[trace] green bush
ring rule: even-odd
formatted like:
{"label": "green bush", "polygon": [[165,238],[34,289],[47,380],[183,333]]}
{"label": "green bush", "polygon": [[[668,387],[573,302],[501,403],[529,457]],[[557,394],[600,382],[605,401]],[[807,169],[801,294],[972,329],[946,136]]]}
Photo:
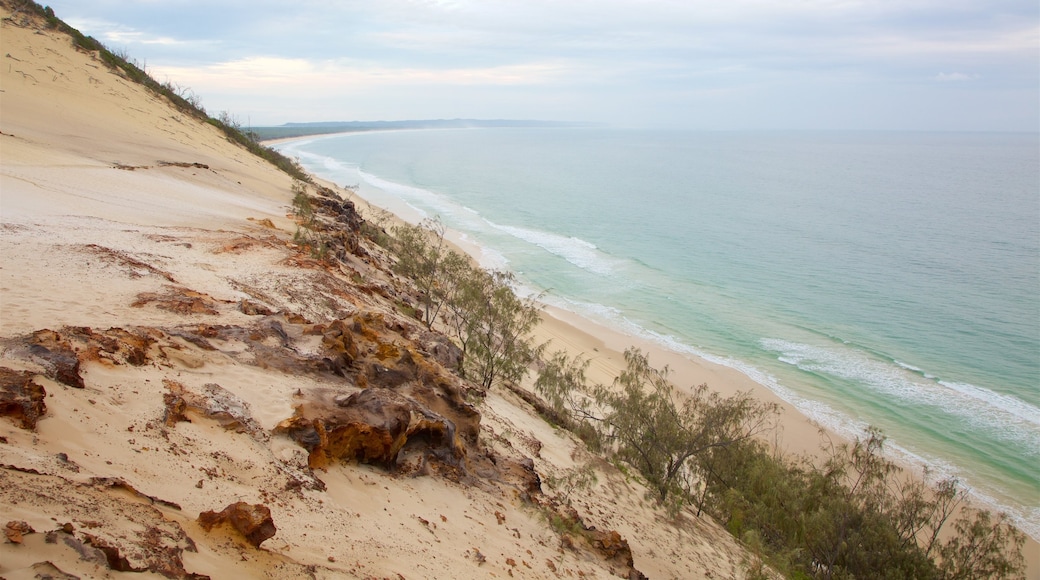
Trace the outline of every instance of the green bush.
{"label": "green bush", "polygon": [[[597,431],[597,441],[614,453],[614,464],[627,475],[626,463],[636,468],[660,504],[674,515],[686,501],[696,505],[698,516],[706,510],[752,550],[757,559],[749,563],[749,576],[764,577],[761,559],[789,578],[849,579],[854,578],[959,580],[989,578],[1021,578],[1025,568],[1021,550],[1025,537],[1011,525],[1006,515],[968,509],[945,536],[942,531],[966,499],[956,480],[948,479],[932,484],[906,476],[883,454],[885,438],[876,428],[849,444],[829,446],[820,465],[810,457],[787,458],[756,437],[768,431],[776,408],[753,401],[747,393],[725,399],[701,386],[682,397],[669,382],[667,369],[655,370],[641,351],[631,349],[625,353],[627,366],[611,388],[585,385],[586,361],[557,353],[544,362],[535,386],[553,409],[565,415],[573,432]],[[593,393],[596,405],[589,405],[586,393]]]}

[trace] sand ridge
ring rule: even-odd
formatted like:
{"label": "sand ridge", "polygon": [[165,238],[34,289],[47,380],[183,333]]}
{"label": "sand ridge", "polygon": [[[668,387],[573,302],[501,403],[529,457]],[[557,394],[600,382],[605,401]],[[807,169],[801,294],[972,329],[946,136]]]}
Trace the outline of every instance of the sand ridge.
{"label": "sand ridge", "polygon": [[[318,325],[371,314],[411,329],[380,291],[393,282],[376,257],[355,256],[336,270],[318,264],[293,243],[290,178],[116,73],[63,37],[5,7],[2,34],[0,172],[0,364],[44,387],[46,408],[33,431],[0,418],[0,513],[35,530],[0,546],[0,575],[8,579],[63,573],[83,577],[274,577],[278,578],[609,577],[623,569],[551,528],[545,507],[561,494],[547,482],[592,461],[602,472],[594,488],[569,497],[588,525],[618,532],[631,545],[636,567],[653,577],[739,577],[747,554],[711,521],[683,518],[678,527],[646,500],[640,485],[586,454],[574,438],[547,425],[514,395],[494,388],[480,406],[480,450],[504,465],[529,463],[542,480],[538,502],[507,479],[460,478],[340,462],[312,471],[306,448],[276,430],[304,396],[357,391],[334,373],[291,369],[292,361],[319,364],[324,351]],[[278,532],[255,548],[227,528],[202,529],[196,517],[238,502],[266,505]],[[176,392],[202,403],[183,412],[188,420],[168,421]],[[74,360],[82,388],[66,383],[57,368]]]}

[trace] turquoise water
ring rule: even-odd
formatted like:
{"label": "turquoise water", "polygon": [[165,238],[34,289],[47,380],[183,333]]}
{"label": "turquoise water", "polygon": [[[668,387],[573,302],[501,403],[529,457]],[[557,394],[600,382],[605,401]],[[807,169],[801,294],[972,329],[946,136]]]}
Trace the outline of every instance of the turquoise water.
{"label": "turquoise water", "polygon": [[627,131],[598,129],[485,129],[368,133],[310,139],[280,146],[313,172],[343,185],[360,185],[362,196],[413,215],[435,216],[483,248],[483,264],[515,271],[528,288],[549,290],[550,302],[670,347],[738,368],[825,425],[850,435],[872,424],[883,429],[898,454],[966,481],[980,500],[1011,512],[1028,534],[1040,538],[1040,139],[1036,134],[804,133],[724,133]]}

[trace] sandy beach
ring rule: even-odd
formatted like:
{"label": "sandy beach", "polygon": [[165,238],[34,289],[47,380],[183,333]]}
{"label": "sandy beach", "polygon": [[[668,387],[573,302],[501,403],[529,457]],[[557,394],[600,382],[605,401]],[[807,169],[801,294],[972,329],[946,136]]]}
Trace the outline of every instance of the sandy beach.
{"label": "sandy beach", "polygon": [[[68,37],[3,4],[0,80],[0,361],[5,382],[36,390],[33,411],[24,397],[19,417],[0,417],[0,524],[26,523],[0,543],[0,578],[40,577],[313,578],[626,577],[634,569],[651,578],[744,578],[754,556],[715,522],[688,509],[673,521],[645,497],[645,487],[587,451],[575,437],[544,422],[528,404],[506,389],[493,388],[481,403],[468,403],[465,386],[440,363],[413,363],[440,392],[412,391],[439,414],[473,426],[472,440],[459,436],[435,451],[456,454],[455,461],[432,461],[408,446],[395,469],[338,460],[317,466],[314,451],[301,444],[292,419],[330,422],[343,397],[360,393],[358,382],[384,380],[385,371],[408,371],[403,360],[436,350],[436,341],[400,312],[401,294],[380,247],[364,241],[332,268],[294,241],[292,178],[228,140],[224,134],[107,67],[94,53],[75,48]],[[817,426],[759,384],[732,369],[681,355],[548,307],[536,339],[591,359],[589,379],[609,384],[623,366],[623,351],[634,344],[648,353],[655,366],[669,365],[675,385],[707,385],[724,394],[746,391],[782,406],[782,446],[791,453],[814,453],[821,439]],[[266,508],[276,532],[256,542],[229,522],[211,527],[201,515],[241,503]],[[344,353],[354,344],[346,370],[329,361],[330,335],[337,327]],[[587,464],[595,469],[596,482],[578,491],[567,488],[566,477]],[[583,531],[572,537],[551,524],[560,512],[574,512]],[[1032,540],[1027,547],[1031,578],[1040,578],[1040,551]],[[361,216],[377,211],[356,200]]]}

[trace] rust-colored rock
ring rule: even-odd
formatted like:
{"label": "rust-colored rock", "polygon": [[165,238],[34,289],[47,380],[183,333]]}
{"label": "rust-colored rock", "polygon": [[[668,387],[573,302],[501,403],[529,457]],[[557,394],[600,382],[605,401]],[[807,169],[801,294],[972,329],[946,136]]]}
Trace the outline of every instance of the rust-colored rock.
{"label": "rust-colored rock", "polygon": [[198,518],[199,524],[208,532],[218,525],[229,524],[244,537],[253,547],[259,547],[262,542],[274,536],[277,530],[268,507],[262,504],[249,504],[245,502],[237,502],[228,506],[220,512],[208,511],[201,513]]}
{"label": "rust-colored rock", "polygon": [[358,255],[366,254],[360,244],[360,231],[363,220],[352,201],[343,199],[335,192],[327,188],[318,186],[317,191],[318,195],[311,197],[311,201],[319,212],[336,222],[336,227],[330,228],[325,232],[331,235],[336,243],[332,246],[338,259],[343,259],[342,250]]}
{"label": "rust-colored rock", "polygon": [[182,395],[171,392],[163,394],[164,408],[163,422],[168,427],[172,427],[178,422],[190,422],[190,419],[185,414],[188,407],[187,403]]}
{"label": "rust-colored rock", "polygon": [[[275,313],[274,311],[258,303],[243,298],[239,303],[239,311],[247,315],[254,316],[262,315],[263,316],[269,316]],[[270,219],[266,221],[270,224]],[[274,227],[272,223],[271,227]]]}
{"label": "rust-colored rock", "polygon": [[205,384],[201,393],[191,391],[182,384],[169,379],[163,379],[164,386],[170,391],[163,395],[165,408],[163,418],[164,424],[170,428],[178,422],[192,422],[187,414],[189,411],[204,416],[217,422],[226,429],[241,433],[248,433],[259,439],[266,439],[263,429],[251,415],[249,405],[231,392],[214,383]]}
{"label": "rust-colored rock", "polygon": [[44,388],[33,380],[34,374],[26,371],[15,371],[5,367],[0,367],[0,415],[10,417],[23,429],[34,430],[37,422],[46,412],[45,398],[46,394]]}
{"label": "rust-colored rock", "polygon": [[[79,482],[63,477],[38,473],[32,470],[0,469],[0,494],[6,504],[29,506],[43,518],[75,518],[75,525],[64,519],[55,519],[53,529],[43,530],[43,543],[49,545],[58,544],[75,552],[58,557],[67,562],[77,554],[85,562],[101,566],[90,578],[106,576],[104,568],[143,570],[155,572],[169,578],[199,578],[185,571],[182,558],[184,552],[196,552],[195,544],[176,520],[168,517],[152,502],[170,506],[174,504],[154,498],[144,501],[128,498],[125,492],[129,491],[141,498],[147,498],[121,481],[95,478],[88,482]],[[25,546],[32,546],[31,536],[26,536]]]}
{"label": "rust-colored rock", "polygon": [[588,537],[592,546],[609,560],[615,560],[627,566],[631,567],[634,562],[631,550],[627,540],[621,537],[619,533],[613,530],[607,531],[602,531],[594,529],[587,530]]}
{"label": "rust-colored rock", "polygon": [[455,424],[458,436],[469,445],[476,445],[479,437],[481,416],[479,411],[473,405],[466,401],[463,389],[458,378],[445,374],[427,375],[422,373],[420,381],[412,381],[397,389],[400,393],[416,401],[431,411],[448,418]]}
{"label": "rust-colored rock", "polygon": [[646,580],[646,576],[634,567],[634,559],[628,542],[616,531],[601,531],[592,526],[586,525],[583,519],[576,509],[569,505],[556,504],[552,506],[557,515],[567,523],[567,528],[578,531],[573,535],[565,533],[561,539],[566,548],[579,551],[588,551],[605,560],[610,567],[612,573],[622,578],[627,578],[631,580]]}
{"label": "rust-colored rock", "polygon": [[24,540],[24,536],[36,532],[26,521],[19,521],[11,520],[5,525],[4,532],[6,539],[10,542],[16,544],[22,544]]}
{"label": "rust-colored rock", "polygon": [[105,558],[109,568],[116,571],[127,572],[143,572],[148,569],[142,566],[138,567],[133,566],[127,557],[122,554],[118,546],[114,545],[99,537],[89,534],[84,534],[85,539],[84,543],[101,551]]}
{"label": "rust-colored rock", "polygon": [[347,370],[350,369],[359,355],[359,351],[350,328],[345,320],[336,320],[328,325],[323,334],[322,343],[323,348],[329,353],[328,364],[331,370],[341,376],[346,376]]}
{"label": "rust-colored rock", "polygon": [[312,469],[319,469],[327,467],[332,458],[328,449],[328,438],[324,420],[320,418],[306,418],[298,413],[294,417],[284,420],[276,426],[275,433],[285,433],[308,451],[308,467]]}
{"label": "rust-colored rock", "polygon": [[[155,339],[146,332],[136,332],[116,327],[99,333],[92,333],[93,337],[102,345],[101,352],[103,357],[117,364],[125,363],[135,366],[142,366],[148,362],[148,352]],[[109,342],[100,342],[106,338]]]}
{"label": "rust-colored rock", "polygon": [[68,340],[59,333],[48,329],[34,332],[29,341],[29,358],[44,367],[49,378],[66,385],[76,388],[84,388],[84,383],[80,373],[80,362],[78,356]]}
{"label": "rust-colored rock", "polygon": [[276,432],[286,433],[310,452],[309,466],[320,469],[336,459],[383,465],[388,468],[395,467],[400,453],[410,442],[424,451],[451,465],[458,465],[466,452],[462,441],[457,437],[455,424],[450,420],[432,411],[408,397],[389,389],[371,388],[343,397],[336,397],[332,405],[325,407],[313,405],[298,408],[295,416],[284,421],[276,428]]}
{"label": "rust-colored rock", "polygon": [[446,336],[435,332],[425,331],[418,338],[417,343],[422,350],[423,354],[435,361],[445,368],[451,371],[458,371],[462,363],[463,354],[460,348]]}
{"label": "rust-colored rock", "polygon": [[66,326],[59,330],[41,329],[27,335],[9,339],[0,339],[0,345],[8,358],[23,360],[38,368],[37,373],[55,381],[74,388],[84,388],[84,381],[81,375],[81,363],[100,362],[104,364],[143,366],[149,362],[149,349],[164,336],[159,329],[136,329],[128,330],[118,327],[98,332],[88,327]]}
{"label": "rust-colored rock", "polygon": [[503,480],[512,483],[526,495],[541,493],[541,479],[535,468],[532,458],[524,457],[518,461],[510,460],[499,461],[499,466],[502,473]]}
{"label": "rust-colored rock", "polygon": [[393,368],[385,366],[382,364],[373,362],[366,367],[366,375],[369,385],[386,389],[391,389],[397,387],[415,379],[416,378],[413,370],[406,367],[397,367]]}
{"label": "rust-colored rock", "polygon": [[149,304],[154,304],[157,308],[182,315],[197,314],[217,315],[217,301],[208,295],[179,286],[165,285],[163,294],[155,293],[140,293],[131,305],[133,307],[142,307]]}

